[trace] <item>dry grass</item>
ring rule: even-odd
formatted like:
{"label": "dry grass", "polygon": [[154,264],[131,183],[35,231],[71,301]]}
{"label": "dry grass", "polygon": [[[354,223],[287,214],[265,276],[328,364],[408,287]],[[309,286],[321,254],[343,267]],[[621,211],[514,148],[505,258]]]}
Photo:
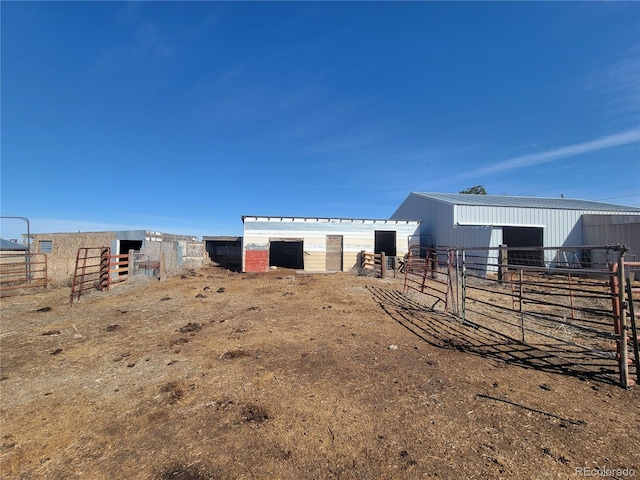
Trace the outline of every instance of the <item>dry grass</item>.
{"label": "dry grass", "polygon": [[6,479],[72,478],[193,479],[279,478],[283,479],[478,478],[575,478],[575,467],[640,468],[640,398],[637,387],[630,391],[580,375],[580,366],[563,365],[537,352],[455,323],[420,309],[397,293],[399,281],[336,275],[297,275],[289,270],[245,275],[210,267],[161,282],[134,280],[105,293],[92,293],[73,306],[68,303],[69,288],[59,288],[1,300],[1,414],[0,477]]}

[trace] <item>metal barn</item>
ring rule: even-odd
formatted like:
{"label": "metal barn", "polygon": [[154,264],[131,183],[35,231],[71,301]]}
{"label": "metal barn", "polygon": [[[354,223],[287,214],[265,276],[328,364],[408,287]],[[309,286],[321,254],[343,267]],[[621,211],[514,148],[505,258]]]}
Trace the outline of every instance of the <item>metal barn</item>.
{"label": "metal barn", "polygon": [[[420,234],[435,246],[486,247],[498,247],[504,244],[510,247],[522,247],[526,248],[580,246],[585,245],[585,219],[595,215],[620,216],[635,216],[640,222],[640,208],[631,207],[576,199],[433,193],[414,193],[408,196],[390,218],[396,220],[421,220]],[[633,239],[620,235],[613,243],[633,243]]]}
{"label": "metal barn", "polygon": [[338,271],[349,271],[356,266],[359,252],[364,251],[376,253],[384,252],[389,257],[402,257],[408,252],[408,238],[418,233],[420,222],[413,220],[380,220],[368,219],[250,216],[243,216],[244,231],[242,263],[244,272],[265,272],[271,267],[280,267],[315,272]]}

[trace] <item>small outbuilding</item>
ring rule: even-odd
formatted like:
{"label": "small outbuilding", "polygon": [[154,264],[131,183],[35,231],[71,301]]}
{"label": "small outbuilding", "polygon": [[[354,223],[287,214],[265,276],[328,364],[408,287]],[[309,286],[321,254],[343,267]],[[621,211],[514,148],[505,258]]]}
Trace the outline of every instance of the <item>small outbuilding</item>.
{"label": "small outbuilding", "polygon": [[131,251],[135,254],[129,271],[135,273],[143,273],[148,276],[158,276],[161,262],[164,273],[174,273],[184,268],[202,266],[206,260],[204,245],[196,236],[178,235],[146,230],[132,230],[126,231],[59,233],[43,233],[31,234],[33,253],[43,253],[47,255],[50,280],[57,283],[68,283],[74,274],[78,248],[109,247],[112,255],[124,255]]}
{"label": "small outbuilding", "polygon": [[409,238],[419,232],[420,222],[413,220],[394,220],[335,218],[252,216],[243,216],[244,231],[242,255],[242,267],[244,272],[264,272],[273,267],[280,267],[315,272],[349,271],[358,265],[359,252],[379,253],[383,252],[389,257],[402,257],[407,253]]}
{"label": "small outbuilding", "polygon": [[28,245],[20,244],[14,241],[10,240],[0,239],[0,252],[8,252],[13,253],[20,252],[24,252],[28,250]]}

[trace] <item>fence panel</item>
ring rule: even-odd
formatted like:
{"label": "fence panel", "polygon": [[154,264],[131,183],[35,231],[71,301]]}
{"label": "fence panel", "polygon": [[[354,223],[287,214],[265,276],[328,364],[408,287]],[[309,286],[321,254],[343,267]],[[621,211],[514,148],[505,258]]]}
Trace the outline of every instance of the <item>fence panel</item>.
{"label": "fence panel", "polygon": [[97,289],[101,291],[108,289],[109,281],[110,247],[83,247],[78,249],[75,270],[72,282],[72,286],[70,299],[70,303],[73,303],[74,299],[79,300],[83,292],[90,290]]}
{"label": "fence panel", "polygon": [[47,259],[46,254],[41,253],[37,253],[19,252],[21,253],[0,254],[0,296],[7,296],[18,293],[21,289],[25,288],[42,287],[46,288],[48,284]]}
{"label": "fence panel", "polygon": [[428,247],[411,246],[404,265],[405,277],[403,290],[406,295],[410,291],[414,291],[429,297],[433,301],[431,308],[435,310],[439,305],[446,314],[452,307],[452,313],[457,314],[458,310],[457,294],[452,280],[456,277],[452,274],[454,250]]}
{"label": "fence panel", "polygon": [[376,276],[382,278],[386,277],[387,264],[385,255],[384,253],[378,254],[363,251],[360,252],[360,274]]}
{"label": "fence panel", "polygon": [[121,254],[117,255],[109,255],[109,285],[113,284],[123,282],[127,280],[129,276],[129,254]]}
{"label": "fence panel", "polygon": [[[632,293],[638,289],[638,281],[628,272],[626,280],[617,265],[623,260],[626,247],[619,245],[560,248],[521,249],[504,246],[497,248],[440,248],[412,247],[406,260],[404,293],[417,292],[427,298],[432,310],[439,304],[445,307],[439,311],[452,314],[464,324],[477,328],[483,328],[526,344],[534,344],[559,352],[570,362],[584,363],[585,355],[589,356],[591,367],[607,374],[619,372],[621,384],[626,387],[631,385],[629,365],[635,366],[636,378],[640,381],[639,360],[636,352],[638,342]],[[634,328],[631,334],[627,324]]]}
{"label": "fence panel", "polygon": [[133,252],[133,257],[131,258],[130,273],[132,275],[142,275],[153,278],[160,278],[160,255],[159,253],[155,255],[146,253]]}

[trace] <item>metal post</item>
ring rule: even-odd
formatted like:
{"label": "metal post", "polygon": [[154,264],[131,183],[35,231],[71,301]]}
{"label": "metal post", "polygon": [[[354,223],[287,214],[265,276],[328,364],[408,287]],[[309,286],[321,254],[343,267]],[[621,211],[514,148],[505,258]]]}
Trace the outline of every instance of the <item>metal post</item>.
{"label": "metal post", "polygon": [[109,247],[101,248],[100,255],[99,271],[98,290],[101,291],[108,290],[111,282],[111,263],[112,259],[110,254],[111,252]]}
{"label": "metal post", "polygon": [[425,255],[424,266],[422,274],[422,278],[420,290],[420,293],[424,293],[425,286],[428,273],[429,269],[429,252],[428,249]]}
{"label": "metal post", "polygon": [[404,258],[404,275],[403,294],[407,295],[408,291],[408,282],[409,268],[411,261],[413,253],[411,248],[410,247],[407,253]]}
{"label": "metal post", "polygon": [[466,322],[466,260],[465,249],[462,252],[462,319],[463,323]]}
{"label": "metal post", "polygon": [[27,270],[27,277],[29,284],[32,280],[31,275],[31,253],[30,248],[31,244],[30,233],[30,224],[29,219],[25,217],[21,218],[27,223],[27,252],[26,256]]}
{"label": "metal post", "polygon": [[526,342],[525,333],[525,324],[523,306],[523,269],[519,269],[519,308],[521,319],[521,332],[522,342],[524,343]]}
{"label": "metal post", "polygon": [[625,306],[625,287],[624,264],[624,253],[622,253],[618,261],[618,278],[619,286],[618,290],[620,310],[619,322],[620,322],[620,333],[618,349],[619,353],[620,375],[621,384],[625,388],[629,388],[628,366],[627,336]]}
{"label": "metal post", "polygon": [[453,283],[453,252],[450,248],[446,250],[447,260],[447,277],[448,281],[447,290],[447,301],[450,293],[451,296],[451,302],[453,310],[453,314],[456,315],[457,313],[457,298],[455,297],[455,293]]}
{"label": "metal post", "polygon": [[570,301],[570,305],[571,319],[574,320],[574,298],[572,286],[572,276],[570,272],[568,275],[568,282]]}
{"label": "metal post", "polygon": [[632,335],[632,343],[634,351],[634,357],[637,382],[640,382],[640,352],[638,342],[638,334],[635,316],[632,284],[629,274],[625,272],[627,291],[627,301],[629,312],[630,323]]}
{"label": "metal post", "polygon": [[460,278],[459,250],[457,248],[455,252],[455,257],[456,267],[455,265],[456,273],[456,284],[455,282],[456,288],[456,315],[460,315],[460,291],[459,284],[461,279]]}

